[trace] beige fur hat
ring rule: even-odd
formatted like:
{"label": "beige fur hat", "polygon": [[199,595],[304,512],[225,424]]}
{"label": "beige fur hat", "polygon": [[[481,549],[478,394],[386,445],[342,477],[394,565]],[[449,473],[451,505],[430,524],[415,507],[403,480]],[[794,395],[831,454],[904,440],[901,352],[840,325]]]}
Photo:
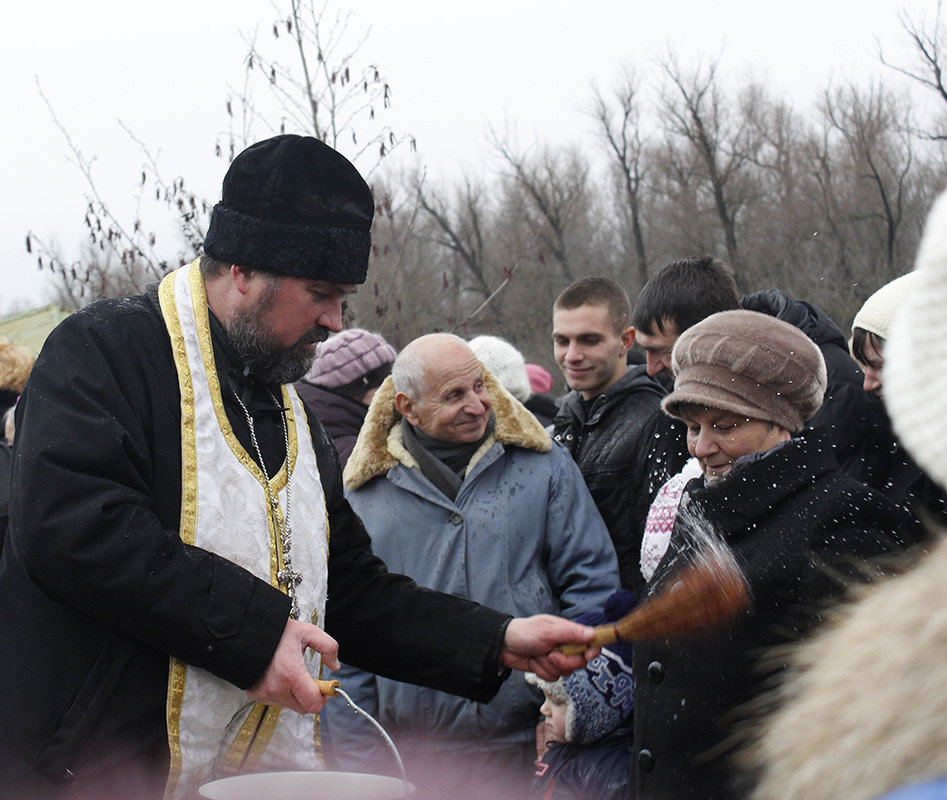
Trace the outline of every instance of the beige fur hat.
{"label": "beige fur hat", "polygon": [[793,325],[766,314],[745,310],[733,310],[714,314],[688,329],[679,337],[672,352],[671,368],[675,378],[674,391],[662,401],[662,408],[673,417],[680,417],[680,405],[687,403],[719,409],[776,424],[793,433],[799,431],[821,406],[826,386],[826,367],[820,350],[806,335]]}
{"label": "beige fur hat", "polygon": [[918,254],[911,288],[891,326],[884,353],[884,399],[896,434],[918,464],[942,487],[947,488],[947,436],[944,431],[947,412],[947,283],[947,192],[938,198],[929,215]]}
{"label": "beige fur hat", "polygon": [[884,285],[871,295],[865,302],[854,318],[851,328],[860,328],[884,339],[888,340],[891,322],[906,298],[911,292],[916,281],[916,273],[912,272],[895,279]]}

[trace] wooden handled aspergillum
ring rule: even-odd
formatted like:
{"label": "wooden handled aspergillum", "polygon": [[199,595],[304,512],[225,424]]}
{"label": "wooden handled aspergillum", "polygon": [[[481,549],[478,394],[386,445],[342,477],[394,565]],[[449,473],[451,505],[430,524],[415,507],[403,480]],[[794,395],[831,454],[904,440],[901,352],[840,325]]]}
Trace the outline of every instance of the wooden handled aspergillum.
{"label": "wooden handled aspergillum", "polygon": [[327,680],[313,679],[322,694],[326,696],[333,697],[338,696],[338,691],[340,687],[340,682],[337,680]]}
{"label": "wooden handled aspergillum", "polygon": [[589,648],[604,646],[619,640],[667,638],[716,627],[725,623],[750,606],[750,594],[745,578],[731,553],[725,548],[714,547],[698,553],[659,590],[645,599],[641,604],[616,622],[594,627],[595,637],[591,643],[572,643],[559,646],[557,650],[567,655],[579,655]]}

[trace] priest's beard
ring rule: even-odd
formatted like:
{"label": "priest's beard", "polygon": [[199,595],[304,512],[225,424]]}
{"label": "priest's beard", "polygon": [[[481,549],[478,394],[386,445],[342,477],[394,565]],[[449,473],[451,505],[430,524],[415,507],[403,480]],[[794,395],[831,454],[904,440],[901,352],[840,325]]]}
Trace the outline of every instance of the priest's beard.
{"label": "priest's beard", "polygon": [[265,384],[282,384],[295,382],[307,374],[315,355],[315,350],[311,345],[325,340],[331,332],[328,328],[316,324],[295,344],[288,348],[274,341],[272,326],[267,317],[280,287],[278,276],[268,276],[268,283],[256,305],[244,312],[235,313],[225,325],[230,340],[242,363],[257,379]]}

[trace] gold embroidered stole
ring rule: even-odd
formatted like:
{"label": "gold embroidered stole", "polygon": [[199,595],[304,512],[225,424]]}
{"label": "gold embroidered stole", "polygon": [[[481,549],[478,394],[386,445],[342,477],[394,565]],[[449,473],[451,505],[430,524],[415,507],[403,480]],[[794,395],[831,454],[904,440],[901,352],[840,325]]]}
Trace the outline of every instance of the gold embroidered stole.
{"label": "gold embroidered stole", "polygon": [[[160,306],[171,340],[181,395],[182,491],[180,534],[183,541],[225,557],[276,587],[277,573],[283,565],[279,533],[267,508],[266,475],[236,439],[224,409],[213,351],[203,279],[197,261],[166,276],[159,286]],[[250,703],[243,691],[215,675],[171,657],[166,720],[172,761],[165,800],[195,797],[201,784],[214,778],[253,771],[321,768],[317,717]],[[304,407],[293,387],[283,386],[282,401],[287,410],[289,449],[286,462],[269,483],[269,490],[279,501],[278,515],[285,514],[287,482],[292,478],[293,565],[304,577],[296,592],[303,618],[318,624],[323,620],[327,585],[328,525],[322,485]],[[308,651],[307,667],[315,678],[322,667],[318,655]]]}

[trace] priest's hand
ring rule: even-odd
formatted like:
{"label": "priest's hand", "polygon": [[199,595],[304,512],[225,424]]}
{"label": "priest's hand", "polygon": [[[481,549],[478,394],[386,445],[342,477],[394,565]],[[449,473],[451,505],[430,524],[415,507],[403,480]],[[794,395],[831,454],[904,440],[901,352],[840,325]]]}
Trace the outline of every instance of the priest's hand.
{"label": "priest's hand", "polygon": [[546,681],[553,681],[582,667],[600,652],[600,648],[588,648],[578,655],[568,656],[554,650],[559,644],[591,642],[594,637],[594,629],[549,614],[541,614],[525,618],[514,618],[508,625],[499,659],[503,666],[524,671],[531,671]]}
{"label": "priest's hand", "polygon": [[258,682],[246,692],[250,700],[270,705],[280,706],[303,714],[320,712],[329,698],[323,695],[306,668],[304,658],[305,650],[310,647],[321,654],[324,664],[333,669],[338,669],[340,665],[337,658],[338,646],[337,642],[316,625],[289,619],[272,659]]}

